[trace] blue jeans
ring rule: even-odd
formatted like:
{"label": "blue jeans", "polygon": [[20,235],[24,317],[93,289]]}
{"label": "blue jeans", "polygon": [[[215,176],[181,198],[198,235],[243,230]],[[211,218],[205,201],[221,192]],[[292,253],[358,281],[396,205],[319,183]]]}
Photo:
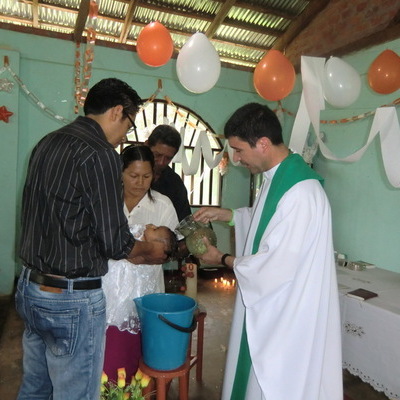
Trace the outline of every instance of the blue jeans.
{"label": "blue jeans", "polygon": [[28,281],[31,270],[24,268],[18,282],[16,294],[16,308],[25,323],[25,330],[23,336],[23,380],[17,400],[97,400],[100,396],[100,383],[103,366],[105,335],[105,313],[106,307],[103,289],[83,290],[64,289],[59,294],[41,290],[40,285]]}

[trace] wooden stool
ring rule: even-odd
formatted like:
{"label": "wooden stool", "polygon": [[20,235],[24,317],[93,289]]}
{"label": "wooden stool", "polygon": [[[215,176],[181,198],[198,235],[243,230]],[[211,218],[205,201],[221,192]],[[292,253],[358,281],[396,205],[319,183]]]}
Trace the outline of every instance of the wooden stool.
{"label": "wooden stool", "polygon": [[[204,321],[207,314],[205,309],[203,306],[199,305],[194,315],[197,322],[197,339],[196,354],[191,355],[192,336],[190,337],[187,360],[182,366],[176,369],[165,371],[152,369],[144,363],[143,359],[140,360],[139,365],[141,371],[152,378],[156,381],[156,400],[166,400],[166,396],[169,385],[173,378],[179,378],[179,400],[188,400],[189,376],[191,368],[196,365],[196,380],[201,382],[202,378],[203,355],[204,335]],[[150,394],[154,389],[153,384],[149,384],[149,386],[143,390],[143,394],[146,395]]]}
{"label": "wooden stool", "polygon": [[[179,378],[179,400],[188,400],[188,392],[189,380],[190,364],[189,359],[180,367],[176,369],[167,371],[156,370],[149,367],[143,362],[143,358],[139,362],[139,367],[142,372],[146,374],[152,378],[156,381],[156,400],[166,400],[167,386],[171,380],[175,378]],[[149,386],[142,391],[145,396],[149,394],[153,391],[153,387],[149,383]]]}
{"label": "wooden stool", "polygon": [[[208,315],[205,309],[200,303],[195,313],[195,317],[197,322],[197,347],[195,355],[190,355],[190,369],[196,364],[196,381],[202,381],[203,354],[204,338],[204,329],[205,317]],[[191,336],[189,346],[189,354],[191,351],[192,337]]]}

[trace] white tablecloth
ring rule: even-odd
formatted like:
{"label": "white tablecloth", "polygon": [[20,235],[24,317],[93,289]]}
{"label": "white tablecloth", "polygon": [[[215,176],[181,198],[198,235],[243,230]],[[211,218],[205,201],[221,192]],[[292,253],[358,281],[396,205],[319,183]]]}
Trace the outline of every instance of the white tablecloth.
{"label": "white tablecloth", "polygon": [[[383,391],[389,398],[400,399],[400,274],[377,268],[370,269],[363,271],[352,271],[342,267],[338,267],[337,272],[340,295],[340,299],[342,330],[343,367],[353,374],[358,376],[364,381],[369,383],[378,391]],[[348,291],[358,288],[364,288],[378,293],[378,297],[363,302],[345,295]]]}

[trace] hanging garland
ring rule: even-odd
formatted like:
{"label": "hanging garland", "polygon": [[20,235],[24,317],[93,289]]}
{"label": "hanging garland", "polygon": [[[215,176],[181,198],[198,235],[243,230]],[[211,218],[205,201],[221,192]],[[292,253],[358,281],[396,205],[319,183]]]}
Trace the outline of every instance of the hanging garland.
{"label": "hanging garland", "polygon": [[70,121],[61,116],[57,114],[47,107],[39,100],[37,96],[30,91],[17,74],[13,71],[9,65],[5,63],[4,67],[0,69],[0,74],[6,71],[8,71],[19,86],[33,102],[33,103],[41,109],[46,113],[55,119],[63,122],[66,124],[70,123]]}
{"label": "hanging garland", "polygon": [[[10,81],[7,79],[0,79],[0,91],[2,91],[6,92],[11,93],[12,89],[13,89],[14,83]],[[3,67],[0,71],[0,75],[3,71]]]}
{"label": "hanging garland", "polygon": [[[98,6],[96,2],[92,0],[89,7],[89,15],[87,27],[87,38],[86,49],[84,53],[84,59],[83,70],[82,72],[80,42],[76,42],[75,61],[75,102],[76,102],[74,110],[75,114],[79,114],[79,109],[83,107],[88,91],[89,83],[92,73],[92,64],[94,60],[94,49],[96,37],[95,25],[98,14]],[[83,72],[83,82],[81,78]]]}

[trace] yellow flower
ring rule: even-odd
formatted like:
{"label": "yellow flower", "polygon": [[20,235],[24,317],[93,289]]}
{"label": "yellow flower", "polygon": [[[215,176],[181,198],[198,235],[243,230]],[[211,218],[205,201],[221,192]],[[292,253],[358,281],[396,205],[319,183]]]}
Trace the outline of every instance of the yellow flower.
{"label": "yellow flower", "polygon": [[140,381],[142,379],[143,375],[142,371],[138,368],[138,369],[135,375],[135,379],[138,381]]}
{"label": "yellow flower", "polygon": [[144,375],[143,373],[142,378],[140,382],[142,388],[146,388],[148,386],[151,379],[151,377],[145,374]]}
{"label": "yellow flower", "polygon": [[125,387],[126,383],[126,373],[125,368],[118,368],[117,372],[118,378],[117,383],[118,387],[122,388]]}
{"label": "yellow flower", "polygon": [[104,384],[108,381],[108,377],[104,371],[102,373],[101,379],[101,383]]}

